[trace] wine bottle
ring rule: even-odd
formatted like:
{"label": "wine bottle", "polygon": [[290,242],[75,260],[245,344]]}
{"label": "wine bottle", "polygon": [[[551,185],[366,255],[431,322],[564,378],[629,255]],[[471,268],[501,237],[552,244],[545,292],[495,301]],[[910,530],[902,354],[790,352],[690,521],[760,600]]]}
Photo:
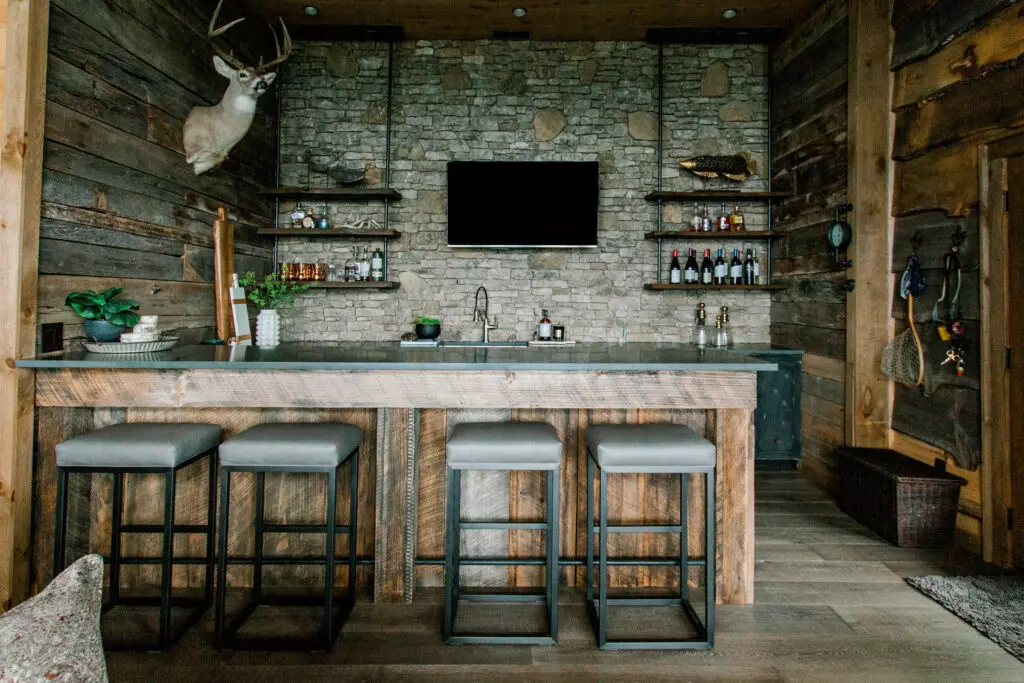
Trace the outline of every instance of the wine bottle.
{"label": "wine bottle", "polygon": [[743,265],[739,257],[739,249],[734,249],[732,259],[730,265],[730,284],[735,285],[743,285]]}
{"label": "wine bottle", "polygon": [[760,263],[757,257],[754,257],[753,262],[753,284],[757,285],[761,285],[760,267]]}
{"label": "wine bottle", "polygon": [[707,205],[705,205],[703,209],[702,220],[702,231],[707,232],[711,232],[713,228],[713,223]]}
{"label": "wine bottle", "polygon": [[730,222],[733,231],[745,231],[745,218],[743,213],[739,210],[739,205],[735,205],[733,213],[730,216]]}
{"label": "wine bottle", "polygon": [[730,219],[728,210],[726,205],[723,201],[721,211],[718,218],[718,231],[730,231]]}
{"label": "wine bottle", "polygon": [[678,250],[674,249],[672,253],[672,259],[670,269],[670,284],[681,284],[681,277],[682,273],[678,257]]}
{"label": "wine bottle", "polygon": [[752,252],[749,248],[746,253],[746,258],[743,269],[743,284],[748,285],[756,285],[754,277],[754,262]]}
{"label": "wine bottle", "polygon": [[379,247],[375,247],[371,260],[371,280],[378,282],[383,281],[383,253]]}
{"label": "wine bottle", "polygon": [[719,285],[725,285],[728,281],[729,268],[723,256],[723,249],[719,248],[717,252],[717,257],[714,263],[714,284]]}
{"label": "wine bottle", "polygon": [[700,283],[706,285],[711,285],[713,281],[714,265],[710,257],[710,249],[705,249],[703,259],[700,268]]}
{"label": "wine bottle", "polygon": [[698,264],[695,256],[696,250],[690,247],[688,258],[685,265],[683,277],[685,284],[698,284],[700,277]]}

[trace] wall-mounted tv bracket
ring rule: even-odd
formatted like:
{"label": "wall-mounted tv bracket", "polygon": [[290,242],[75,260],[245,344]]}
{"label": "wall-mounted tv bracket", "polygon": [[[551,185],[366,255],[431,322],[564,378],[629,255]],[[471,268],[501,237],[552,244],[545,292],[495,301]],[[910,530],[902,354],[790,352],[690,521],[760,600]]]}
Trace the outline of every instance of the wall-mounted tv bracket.
{"label": "wall-mounted tv bracket", "polygon": [[[853,265],[851,260],[843,258],[852,240],[852,228],[845,216],[854,209],[852,204],[845,204],[836,207],[834,221],[827,231],[827,237],[829,244],[829,255],[833,265],[839,268],[848,269]],[[855,281],[849,278],[845,284],[846,291],[851,292],[855,289]]]}

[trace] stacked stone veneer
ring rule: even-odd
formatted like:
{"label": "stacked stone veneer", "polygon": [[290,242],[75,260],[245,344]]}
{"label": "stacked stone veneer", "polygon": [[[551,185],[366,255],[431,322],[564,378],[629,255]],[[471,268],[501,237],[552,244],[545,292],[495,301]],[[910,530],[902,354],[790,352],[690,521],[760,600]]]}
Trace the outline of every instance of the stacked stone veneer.
{"label": "stacked stone veneer", "polygon": [[[486,285],[500,327],[491,338],[531,338],[544,307],[556,323],[565,323],[570,338],[586,341],[689,341],[697,302],[712,308],[729,305],[736,341],[768,342],[770,297],[762,292],[647,293],[642,284],[656,280],[657,242],[644,240],[644,233],[656,229],[658,206],[643,199],[657,184],[657,47],[642,43],[422,42],[396,45],[391,183],[404,197],[390,207],[390,226],[403,232],[390,246],[390,279],[402,282],[402,289],[390,291],[312,290],[300,296],[294,309],[284,312],[283,337],[287,340],[384,340],[397,338],[418,314],[442,318],[445,338],[476,339],[480,333],[470,314],[476,287]],[[450,160],[597,160],[602,165],[598,248],[581,250],[465,250],[446,247],[446,163]],[[318,163],[341,158],[354,168],[373,163],[371,180],[381,182],[384,168],[387,46],[373,43],[304,43],[298,45],[282,77],[282,185],[328,186],[330,182],[301,161],[308,149]],[[672,46],[665,47],[664,134],[664,187],[677,190],[734,187],[727,181],[704,181],[678,169],[678,160],[692,155],[747,152],[765,174],[768,128],[765,52],[762,46]],[[364,240],[284,238],[280,242],[280,261],[343,263]],[[381,203],[329,205],[335,224],[354,214],[383,220]],[[664,281],[673,247],[755,247],[765,264],[764,242],[720,242],[665,243]],[[693,205],[665,204],[664,217],[668,229],[687,220]],[[767,208],[753,203],[744,207],[750,229],[766,229]],[[741,189],[767,190],[763,175],[755,174]],[[488,214],[480,215],[481,230],[487,230]],[[295,205],[282,203],[282,215]]]}

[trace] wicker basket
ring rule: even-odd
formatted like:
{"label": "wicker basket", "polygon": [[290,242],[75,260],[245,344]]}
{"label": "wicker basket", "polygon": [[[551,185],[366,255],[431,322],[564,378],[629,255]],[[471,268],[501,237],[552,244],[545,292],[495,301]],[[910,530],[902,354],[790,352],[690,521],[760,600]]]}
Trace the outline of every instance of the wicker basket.
{"label": "wicker basket", "polygon": [[908,547],[929,547],[949,545],[952,541],[957,512],[960,487],[966,483],[963,479],[890,450],[842,447],[837,449],[839,492],[839,504],[842,510],[893,544]]}

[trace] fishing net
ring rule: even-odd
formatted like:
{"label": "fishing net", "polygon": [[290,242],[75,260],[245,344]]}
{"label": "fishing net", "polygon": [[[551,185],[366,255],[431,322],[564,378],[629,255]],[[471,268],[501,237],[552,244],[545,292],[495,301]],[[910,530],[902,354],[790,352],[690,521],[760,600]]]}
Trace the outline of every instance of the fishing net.
{"label": "fishing net", "polygon": [[913,298],[924,290],[925,281],[919,258],[915,255],[911,256],[901,279],[900,294],[907,302],[907,319],[909,323],[908,329],[898,335],[883,348],[881,371],[895,381],[909,387],[918,387],[924,383],[925,375],[924,349],[914,323]]}
{"label": "fishing net", "polygon": [[924,382],[925,369],[924,358],[920,339],[913,321],[913,295],[908,298],[908,312],[909,328],[898,335],[884,347],[882,355],[881,371],[895,381],[909,387],[918,387]]}

